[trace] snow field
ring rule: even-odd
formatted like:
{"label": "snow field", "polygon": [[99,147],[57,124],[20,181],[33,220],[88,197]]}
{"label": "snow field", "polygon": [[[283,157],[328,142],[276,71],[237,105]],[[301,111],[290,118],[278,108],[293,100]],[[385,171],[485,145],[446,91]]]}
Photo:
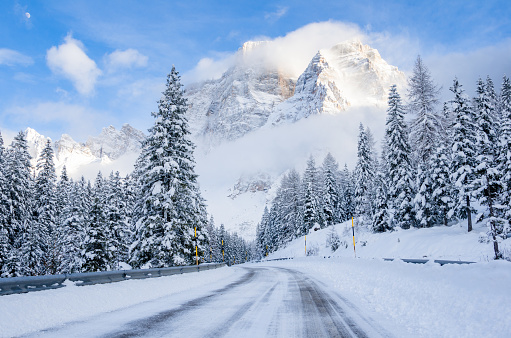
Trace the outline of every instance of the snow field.
{"label": "snow field", "polygon": [[0,297],[0,337],[10,337],[29,333],[60,325],[67,322],[81,320],[104,313],[126,308],[134,305],[164,297],[178,297],[192,293],[202,294],[204,289],[211,290],[217,285],[222,286],[231,281],[236,280],[239,276],[239,270],[225,267],[218,269],[186,274],[140,280],[132,280],[108,284],[104,284],[78,287],[68,280],[65,288],[22,294],[9,295]]}

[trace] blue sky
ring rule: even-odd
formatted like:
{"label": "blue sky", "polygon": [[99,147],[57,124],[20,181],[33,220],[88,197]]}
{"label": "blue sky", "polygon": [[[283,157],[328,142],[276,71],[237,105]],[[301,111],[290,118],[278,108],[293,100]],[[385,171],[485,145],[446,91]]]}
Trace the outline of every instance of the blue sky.
{"label": "blue sky", "polygon": [[289,50],[287,57],[303,57],[300,65],[316,52],[315,48],[326,48],[353,35],[361,36],[363,41],[378,49],[385,59],[406,72],[410,70],[418,53],[422,55],[437,81],[446,90],[456,74],[470,91],[478,76],[490,75],[498,85],[504,73],[511,74],[511,1],[244,1],[18,1],[0,1],[0,132],[8,136],[29,126],[54,139],[66,132],[79,141],[85,141],[88,135],[97,135],[104,126],[113,125],[118,128],[124,123],[146,130],[152,123],[150,112],[155,110],[167,74],[174,63],[186,83],[216,74],[229,65],[229,58],[245,41],[265,39],[283,41]]}

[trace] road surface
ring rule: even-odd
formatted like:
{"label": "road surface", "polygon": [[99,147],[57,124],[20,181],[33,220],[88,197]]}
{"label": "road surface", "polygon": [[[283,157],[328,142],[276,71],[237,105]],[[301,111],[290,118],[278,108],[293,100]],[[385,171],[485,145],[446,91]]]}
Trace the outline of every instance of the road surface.
{"label": "road surface", "polygon": [[175,297],[167,297],[90,318],[85,321],[75,322],[35,333],[28,337],[270,337],[390,337],[391,335],[339,294],[332,292],[325,286],[302,273],[294,270],[274,267],[259,267],[253,266],[242,268],[237,280],[227,282],[223,285],[214,285],[212,289],[193,294],[189,293]]}

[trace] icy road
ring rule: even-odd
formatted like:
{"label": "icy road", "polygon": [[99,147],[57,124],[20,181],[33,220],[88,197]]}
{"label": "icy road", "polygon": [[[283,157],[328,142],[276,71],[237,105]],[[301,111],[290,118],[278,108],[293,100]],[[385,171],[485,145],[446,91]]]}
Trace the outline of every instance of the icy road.
{"label": "icy road", "polygon": [[207,291],[202,290],[199,295],[193,293],[177,296],[165,297],[69,324],[37,332],[32,336],[43,337],[75,337],[79,336],[122,337],[296,337],[383,337],[392,336],[364,314],[346,299],[303,273],[292,269],[276,267],[259,267],[254,266],[242,268],[236,279],[225,284],[213,283]]}

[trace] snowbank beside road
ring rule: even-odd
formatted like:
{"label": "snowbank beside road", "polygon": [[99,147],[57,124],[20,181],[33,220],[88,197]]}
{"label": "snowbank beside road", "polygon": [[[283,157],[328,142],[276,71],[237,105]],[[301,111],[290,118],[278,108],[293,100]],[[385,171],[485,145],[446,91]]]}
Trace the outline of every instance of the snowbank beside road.
{"label": "snowbank beside road", "polygon": [[[448,227],[440,226],[429,228],[404,230],[399,228],[392,232],[378,233],[372,233],[364,229],[357,229],[355,236],[357,257],[368,258],[402,258],[455,260],[481,262],[493,260],[494,254],[492,242],[480,242],[480,236],[487,238],[485,234],[488,229],[485,225],[479,223],[474,225],[474,230],[468,234],[466,221]],[[351,220],[334,226],[342,244],[338,250],[334,252],[326,244],[327,238],[330,233],[330,228],[310,232],[307,236],[307,249],[316,248],[318,256],[354,257]],[[305,244],[304,237],[291,241],[286,247],[268,255],[268,258],[293,257],[305,257]],[[500,250],[508,255],[511,251],[511,237],[499,244]]]}
{"label": "snowbank beside road", "polygon": [[511,271],[511,263],[504,261],[495,261],[466,265],[410,264],[399,261],[389,262],[373,259],[307,257],[284,261],[266,262],[262,264],[296,269],[324,283],[331,289],[352,302],[367,315],[378,321],[393,334],[400,337],[509,337],[511,333]]}

